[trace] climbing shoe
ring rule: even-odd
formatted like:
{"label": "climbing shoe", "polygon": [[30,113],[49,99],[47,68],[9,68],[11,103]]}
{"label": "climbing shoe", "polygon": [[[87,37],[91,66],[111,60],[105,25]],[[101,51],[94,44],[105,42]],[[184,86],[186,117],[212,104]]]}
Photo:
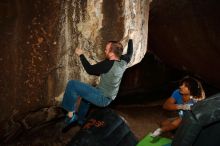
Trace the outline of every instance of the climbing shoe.
{"label": "climbing shoe", "polygon": [[77,121],[78,119],[78,117],[75,113],[72,117],[68,117],[68,115],[65,119],[66,126],[67,125],[69,125]]}

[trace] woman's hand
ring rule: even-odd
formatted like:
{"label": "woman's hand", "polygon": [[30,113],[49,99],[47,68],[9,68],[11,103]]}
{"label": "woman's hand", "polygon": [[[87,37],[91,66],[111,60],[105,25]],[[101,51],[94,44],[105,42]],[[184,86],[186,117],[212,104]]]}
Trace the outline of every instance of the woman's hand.
{"label": "woman's hand", "polygon": [[191,110],[191,106],[193,105],[190,104],[179,104],[181,105],[177,105],[177,108],[180,110]]}

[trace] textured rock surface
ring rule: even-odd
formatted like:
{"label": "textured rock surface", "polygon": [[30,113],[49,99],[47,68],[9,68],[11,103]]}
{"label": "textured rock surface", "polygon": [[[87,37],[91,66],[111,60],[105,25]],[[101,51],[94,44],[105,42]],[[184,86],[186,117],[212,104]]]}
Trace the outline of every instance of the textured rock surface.
{"label": "textured rock surface", "polygon": [[[85,3],[79,3],[77,0],[64,3],[62,8],[64,9],[65,14],[62,18],[63,20],[61,26],[61,35],[59,39],[60,48],[59,53],[64,56],[59,55],[57,60],[59,60],[58,64],[64,68],[57,70],[57,74],[60,79],[57,85],[64,87],[68,79],[72,78],[81,80],[92,84],[96,84],[97,78],[89,75],[80,67],[79,60],[73,55],[67,55],[69,54],[73,54],[74,48],[79,47],[85,48],[87,57],[89,58],[90,62],[94,63],[98,61],[103,58],[103,50],[107,41],[110,40],[124,40],[128,35],[128,30],[133,32],[135,50],[134,52],[135,54],[130,65],[130,66],[135,64],[141,61],[144,56],[147,47],[148,15],[148,9],[149,1],[120,1],[116,0],[112,1],[89,1]],[[127,43],[124,43],[125,48]],[[63,89],[58,87],[58,89],[64,90]]]}
{"label": "textured rock surface", "polygon": [[[54,0],[40,0],[36,1],[24,0],[4,0],[0,2],[0,14],[1,18],[0,23],[0,43],[1,47],[0,62],[1,71],[0,82],[0,109],[1,113],[0,120],[0,137],[10,136],[16,133],[16,129],[20,129],[22,119],[26,117],[31,112],[50,106],[54,105],[54,97],[60,95],[64,90],[66,83],[69,79],[79,79],[89,83],[94,84],[99,80],[95,77],[89,77],[82,68],[78,59],[73,53],[75,47],[82,47],[86,50],[86,55],[91,62],[95,63],[103,58],[103,48],[108,40],[122,40],[127,37],[128,31],[133,32],[135,51],[130,66],[138,63],[143,58],[147,48],[148,20],[149,0],[113,0],[109,1],[93,0],[88,1],[68,0],[64,1]],[[44,120],[40,117],[36,116],[37,119],[29,118],[40,123]],[[33,126],[35,123],[27,123]]]}

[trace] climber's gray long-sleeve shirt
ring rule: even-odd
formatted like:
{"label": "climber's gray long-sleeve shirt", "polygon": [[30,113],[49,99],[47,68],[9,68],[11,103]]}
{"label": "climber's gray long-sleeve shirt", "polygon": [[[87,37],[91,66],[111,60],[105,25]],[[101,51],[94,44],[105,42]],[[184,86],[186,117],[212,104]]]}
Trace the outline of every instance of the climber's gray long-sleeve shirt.
{"label": "climber's gray long-sleeve shirt", "polygon": [[130,39],[128,43],[128,47],[127,54],[121,56],[120,61],[118,61],[106,59],[96,64],[92,65],[88,62],[84,55],[80,55],[80,59],[84,68],[88,74],[93,75],[101,76],[100,81],[100,82],[97,87],[103,93],[105,97],[112,98],[110,99],[114,100],[118,92],[120,83],[122,78],[123,74],[127,67],[127,65],[130,61],[133,53],[133,43],[131,39]]}

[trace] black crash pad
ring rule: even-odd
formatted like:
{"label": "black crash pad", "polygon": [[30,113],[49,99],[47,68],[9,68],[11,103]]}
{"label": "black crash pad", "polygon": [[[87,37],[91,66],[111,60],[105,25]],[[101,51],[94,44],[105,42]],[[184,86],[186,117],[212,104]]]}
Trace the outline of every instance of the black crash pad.
{"label": "black crash pad", "polygon": [[72,139],[68,144],[68,146],[136,146],[136,145],[138,141],[128,126],[123,119],[112,110],[108,108],[103,108],[105,109],[99,109],[91,114],[88,118],[84,125],[83,125],[81,129]]}
{"label": "black crash pad", "polygon": [[172,146],[218,146],[220,145],[220,141],[219,137],[220,133],[220,93],[212,96],[200,102],[199,102],[192,107],[192,111],[189,111],[184,115],[183,120],[180,126],[177,131],[172,143]]}

